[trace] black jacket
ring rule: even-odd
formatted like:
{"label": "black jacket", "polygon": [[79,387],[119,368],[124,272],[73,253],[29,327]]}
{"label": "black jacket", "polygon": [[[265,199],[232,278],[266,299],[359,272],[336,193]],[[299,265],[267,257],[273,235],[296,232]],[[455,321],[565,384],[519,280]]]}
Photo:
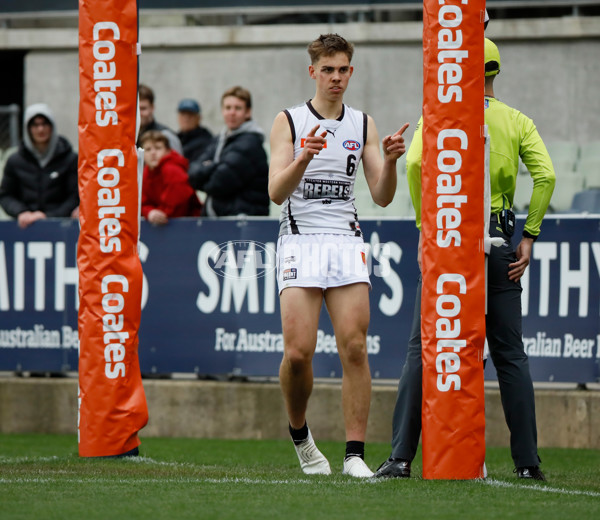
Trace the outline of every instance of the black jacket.
{"label": "black jacket", "polygon": [[79,204],[77,171],[78,172],[77,156],[73,151],[71,145],[64,137],[60,136],[53,154],[46,166],[41,166],[39,161],[23,143],[16,152],[7,159],[0,187],[0,204],[7,214],[16,218],[19,214],[25,211],[43,211],[47,217],[68,217]]}
{"label": "black jacket", "polygon": [[177,135],[179,138],[183,147],[183,156],[191,162],[200,157],[212,140],[213,136],[211,132],[204,127],[199,126],[187,132],[179,132]]}
{"label": "black jacket", "polygon": [[207,195],[203,215],[211,216],[211,206],[216,216],[255,215],[269,215],[268,178],[268,165],[263,143],[264,134],[253,121],[248,121],[227,136],[223,130],[211,143],[202,155],[189,166],[189,182],[195,189],[204,191]]}

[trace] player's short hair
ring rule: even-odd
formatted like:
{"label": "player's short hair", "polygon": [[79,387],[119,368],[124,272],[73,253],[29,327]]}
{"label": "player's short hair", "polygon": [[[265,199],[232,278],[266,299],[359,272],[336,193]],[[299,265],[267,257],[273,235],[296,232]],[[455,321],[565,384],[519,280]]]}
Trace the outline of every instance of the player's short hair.
{"label": "player's short hair", "polygon": [[317,39],[310,43],[307,49],[311,60],[311,64],[315,64],[322,56],[332,56],[338,53],[345,53],[350,62],[352,59],[354,50],[354,46],[340,35],[331,33],[320,35]]}
{"label": "player's short hair", "polygon": [[158,130],[150,130],[143,133],[140,139],[140,143],[143,148],[147,142],[152,143],[163,143],[168,151],[171,149],[170,144],[168,138],[162,131]]}
{"label": "player's short hair", "polygon": [[226,90],[223,94],[221,98],[221,105],[226,97],[233,96],[245,102],[247,110],[252,108],[252,100],[250,92],[246,89],[240,86],[235,86]]}
{"label": "player's short hair", "polygon": [[146,85],[140,83],[138,91],[138,95],[140,100],[147,100],[152,105],[154,105],[154,93],[152,89]]}

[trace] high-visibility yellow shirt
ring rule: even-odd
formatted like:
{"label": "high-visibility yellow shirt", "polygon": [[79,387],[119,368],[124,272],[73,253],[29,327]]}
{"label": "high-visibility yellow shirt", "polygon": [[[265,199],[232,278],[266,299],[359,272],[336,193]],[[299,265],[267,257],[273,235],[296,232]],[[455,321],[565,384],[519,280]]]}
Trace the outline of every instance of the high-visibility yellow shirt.
{"label": "high-visibility yellow shirt", "polygon": [[[520,158],[527,168],[533,180],[533,189],[524,230],[526,236],[537,237],[544,216],[548,208],[555,184],[555,172],[548,152],[532,120],[517,110],[510,107],[495,98],[485,97],[485,109],[484,116],[490,137],[490,165],[491,213],[501,213],[503,208],[512,208]],[[411,197],[416,214],[416,225],[421,230],[421,162],[423,145],[422,140],[422,116],[417,125],[411,144],[407,153],[407,178]]]}

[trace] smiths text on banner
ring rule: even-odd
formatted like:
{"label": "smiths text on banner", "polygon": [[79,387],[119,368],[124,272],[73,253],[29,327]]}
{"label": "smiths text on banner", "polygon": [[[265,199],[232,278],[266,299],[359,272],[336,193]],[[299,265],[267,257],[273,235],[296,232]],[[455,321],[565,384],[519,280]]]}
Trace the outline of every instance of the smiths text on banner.
{"label": "smiths text on banner", "polygon": [[142,270],[138,252],[139,220],[138,159],[135,143],[136,129],[138,57],[137,5],[135,0],[79,0],[80,109],[79,114],[79,153],[80,233],[78,246],[79,287],[80,305],[78,323],[80,342],[79,371],[79,455],[85,457],[122,455],[136,450],[139,444],[138,431],[145,426],[148,417],[138,358],[138,333],[141,315]]}
{"label": "smiths text on banner", "polygon": [[422,410],[423,477],[429,479],[470,479],[482,477],[485,454],[484,432],[485,428],[482,354],[485,335],[485,285],[483,240],[484,142],[483,132],[484,118],[483,16],[485,5],[484,0],[425,0],[424,5],[424,71],[422,193],[422,260],[423,274],[422,307],[423,406]]}

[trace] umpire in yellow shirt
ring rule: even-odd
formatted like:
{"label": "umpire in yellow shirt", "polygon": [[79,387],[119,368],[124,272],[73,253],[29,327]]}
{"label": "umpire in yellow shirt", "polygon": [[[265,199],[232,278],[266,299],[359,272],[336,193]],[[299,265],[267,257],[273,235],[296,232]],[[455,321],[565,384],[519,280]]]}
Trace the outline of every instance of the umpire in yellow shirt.
{"label": "umpire in yellow shirt", "polygon": [[[490,236],[504,238],[502,247],[492,247],[488,260],[488,312],[486,318],[486,333],[491,357],[496,368],[505,417],[510,433],[511,452],[518,478],[546,480],[539,466],[541,461],[537,452],[537,434],[533,385],[522,340],[521,287],[520,280],[529,264],[533,243],[539,235],[542,221],[549,204],[555,183],[555,173],[547,150],[532,120],[517,110],[510,107],[495,98],[493,85],[495,77],[500,71],[500,57],[498,49],[492,41],[485,38],[485,120],[490,134],[490,167],[491,205]],[[373,476],[381,478],[409,477],[412,462],[417,450],[421,428],[422,378],[421,343],[421,279],[419,279],[415,304],[415,311],[408,346],[407,358],[401,375],[393,418],[392,453]],[[515,251],[512,246],[511,237],[515,229],[512,207],[520,158],[527,167],[533,180],[533,190],[523,234]],[[416,213],[416,226],[421,229],[421,183],[422,119],[418,125],[407,155],[407,176],[412,200]],[[421,268],[421,237],[419,237],[418,262]]]}

